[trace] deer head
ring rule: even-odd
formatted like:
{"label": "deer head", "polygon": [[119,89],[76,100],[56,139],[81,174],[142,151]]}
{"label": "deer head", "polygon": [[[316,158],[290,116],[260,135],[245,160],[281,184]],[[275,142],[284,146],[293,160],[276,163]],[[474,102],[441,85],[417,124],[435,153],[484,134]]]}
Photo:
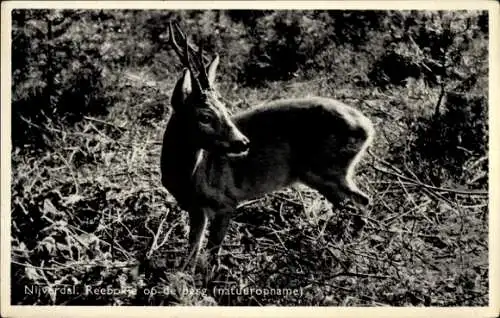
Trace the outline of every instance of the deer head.
{"label": "deer head", "polygon": [[[215,152],[226,157],[238,157],[245,156],[249,149],[249,140],[235,125],[229,115],[227,109],[215,87],[215,82],[217,67],[219,63],[219,57],[217,53],[206,68],[205,65],[202,46],[197,51],[189,44],[186,36],[177,24],[169,23],[169,42],[179,57],[185,68],[181,77],[175,85],[171,99],[172,106],[176,115],[183,119],[193,141],[197,143],[198,147],[209,152]],[[179,46],[175,33],[178,33],[181,42]]]}

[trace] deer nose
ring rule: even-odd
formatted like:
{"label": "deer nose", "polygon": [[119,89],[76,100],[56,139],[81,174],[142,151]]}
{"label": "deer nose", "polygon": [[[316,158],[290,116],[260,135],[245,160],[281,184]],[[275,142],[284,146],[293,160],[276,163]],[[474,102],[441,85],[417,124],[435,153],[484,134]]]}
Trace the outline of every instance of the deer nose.
{"label": "deer nose", "polygon": [[243,152],[247,150],[248,150],[250,142],[248,138],[244,136],[241,136],[243,137],[234,141],[233,142],[231,146],[232,149],[235,153],[239,152]]}

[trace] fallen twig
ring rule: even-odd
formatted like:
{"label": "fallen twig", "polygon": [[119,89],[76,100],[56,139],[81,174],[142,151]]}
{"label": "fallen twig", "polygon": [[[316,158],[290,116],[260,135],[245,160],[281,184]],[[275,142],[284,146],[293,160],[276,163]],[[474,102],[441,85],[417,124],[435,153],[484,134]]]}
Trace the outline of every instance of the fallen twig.
{"label": "fallen twig", "polygon": [[398,168],[384,160],[378,157],[369,149],[367,152],[375,160],[380,162],[391,169],[396,172],[392,172],[382,168],[378,167],[372,163],[372,165],[377,171],[395,176],[415,185],[434,190],[467,195],[473,195],[488,196],[488,190],[464,190],[438,187],[427,184],[414,179],[403,175],[404,172]]}
{"label": "fallen twig", "polygon": [[418,181],[397,173],[386,170],[376,166],[373,167],[378,171],[396,176],[415,185],[423,187],[429,189],[440,191],[453,193],[469,195],[473,195],[488,196],[488,191],[484,190],[464,190],[438,187],[426,184]]}
{"label": "fallen twig", "polygon": [[110,123],[110,122],[99,119],[92,117],[87,116],[83,116],[83,118],[87,120],[96,122],[104,124],[115,128],[122,131],[127,129],[117,126],[116,124]]}

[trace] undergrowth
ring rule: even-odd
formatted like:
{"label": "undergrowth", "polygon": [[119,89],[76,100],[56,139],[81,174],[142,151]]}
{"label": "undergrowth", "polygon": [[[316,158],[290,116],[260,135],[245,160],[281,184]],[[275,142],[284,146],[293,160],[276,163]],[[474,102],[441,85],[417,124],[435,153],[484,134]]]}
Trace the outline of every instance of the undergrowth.
{"label": "undergrowth", "polygon": [[[478,63],[457,66],[464,77],[447,76],[454,66],[447,66],[437,79],[422,70],[432,61],[441,63],[436,41],[413,62],[403,59],[428,42],[402,38],[398,48],[380,46],[387,38],[387,23],[398,31],[405,26],[422,36],[442,34],[428,25],[446,26],[447,15],[430,15],[405,12],[349,14],[313,12],[303,15],[267,12],[180,12],[198,38],[209,37],[203,25],[216,25],[223,40],[208,43],[224,53],[218,87],[233,113],[277,98],[319,95],[334,97],[361,110],[373,120],[378,135],[358,170],[356,182],[374,198],[370,206],[362,210],[349,206],[333,206],[314,190],[298,185],[243,203],[234,213],[233,221],[224,243],[219,268],[212,266],[203,252],[195,273],[180,270],[187,248],[188,214],[178,208],[173,197],[160,185],[159,164],[162,135],[168,120],[170,93],[181,68],[163,63],[174,56],[163,45],[150,40],[163,38],[154,25],[163,25],[173,16],[154,11],[146,14],[123,11],[93,12],[87,20],[71,22],[77,35],[90,36],[90,30],[100,30],[103,43],[98,41],[102,62],[95,74],[97,91],[91,106],[103,97],[105,113],[81,112],[77,121],[62,120],[48,110],[62,103],[57,98],[41,113],[16,119],[25,133],[43,135],[44,145],[19,138],[12,151],[11,262],[12,304],[109,305],[211,305],[446,306],[485,306],[488,301],[488,272],[487,121],[486,86],[487,61],[480,57],[487,42],[483,15],[457,14],[451,18],[471,19],[470,47],[464,47],[462,41],[448,43],[450,51],[463,53],[463,60],[476,55]],[[402,79],[391,76],[384,63],[396,60],[414,70]],[[297,53],[295,64],[276,64],[276,59],[292,48]],[[451,35],[467,33],[450,23]],[[281,37],[292,28],[301,36]],[[46,291],[32,292],[34,286],[47,287]],[[351,24],[351,29],[340,29],[341,22]],[[50,93],[59,97],[65,86]],[[382,83],[370,82],[370,73],[374,76]],[[64,288],[74,288],[74,293],[62,292]],[[75,75],[86,68],[72,68]],[[300,38],[310,30],[312,38]],[[140,39],[140,51],[132,40]],[[19,77],[17,84],[30,84]],[[320,32],[326,25],[332,33]],[[467,73],[478,75],[474,81]],[[317,49],[326,42],[326,50]],[[26,91],[18,87],[21,97]],[[44,68],[40,60],[36,68]]]}

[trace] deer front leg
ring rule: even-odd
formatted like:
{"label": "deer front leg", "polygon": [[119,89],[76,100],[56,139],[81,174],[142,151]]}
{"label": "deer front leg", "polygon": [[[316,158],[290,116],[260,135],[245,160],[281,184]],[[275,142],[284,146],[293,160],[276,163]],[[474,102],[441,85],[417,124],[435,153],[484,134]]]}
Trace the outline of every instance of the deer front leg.
{"label": "deer front leg", "polygon": [[230,222],[230,213],[221,213],[216,215],[212,221],[210,225],[209,234],[209,239],[207,243],[207,248],[210,252],[212,258],[216,258],[220,251],[221,245],[227,232]]}
{"label": "deer front leg", "polygon": [[183,270],[190,264],[191,260],[195,266],[202,243],[203,236],[207,226],[208,217],[206,212],[200,209],[197,209],[189,212],[190,219],[189,245],[189,254],[184,263],[182,270]]}

